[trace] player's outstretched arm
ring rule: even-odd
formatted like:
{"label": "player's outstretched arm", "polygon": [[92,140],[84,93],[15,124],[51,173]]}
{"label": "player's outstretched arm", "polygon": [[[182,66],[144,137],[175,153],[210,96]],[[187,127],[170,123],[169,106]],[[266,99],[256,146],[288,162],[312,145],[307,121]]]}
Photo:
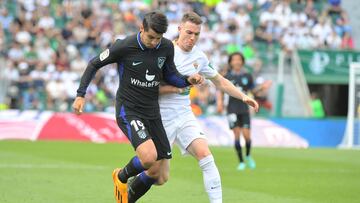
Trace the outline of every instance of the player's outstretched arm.
{"label": "player's outstretched arm", "polygon": [[75,113],[79,115],[83,112],[83,110],[85,103],[85,99],[84,99],[86,92],[87,88],[89,85],[92,79],[98,70],[104,66],[108,64],[113,63],[120,58],[118,53],[122,53],[123,48],[121,40],[117,40],[111,47],[103,51],[102,53],[90,60],[81,78],[79,86],[77,90],[77,96],[73,103],[72,107]]}
{"label": "player's outstretched arm", "polygon": [[217,112],[217,113],[222,114],[224,110],[224,106],[223,101],[224,95],[223,91],[217,91],[216,96]]}
{"label": "player's outstretched arm", "polygon": [[106,65],[113,63],[122,58],[119,57],[121,57],[119,53],[123,53],[124,51],[123,44],[121,40],[117,40],[111,47],[103,51],[102,53],[90,60],[81,78],[80,82],[79,87],[77,90],[77,96],[84,97],[86,93],[86,90],[90,83],[93,78],[98,70]]}
{"label": "player's outstretched arm", "polygon": [[219,74],[212,78],[210,79],[214,84],[217,88],[233,97],[237,98],[237,99],[241,100],[245,103],[254,108],[257,113],[259,106],[257,102],[253,99],[245,94],[237,88],[228,80]]}

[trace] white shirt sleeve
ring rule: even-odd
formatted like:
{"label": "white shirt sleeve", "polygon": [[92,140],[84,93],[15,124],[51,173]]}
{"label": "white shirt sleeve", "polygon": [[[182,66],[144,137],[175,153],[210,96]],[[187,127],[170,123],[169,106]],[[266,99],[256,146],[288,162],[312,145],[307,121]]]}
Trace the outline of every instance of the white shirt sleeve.
{"label": "white shirt sleeve", "polygon": [[204,77],[208,79],[213,78],[218,74],[218,72],[212,65],[209,61],[205,54],[203,54],[203,56],[199,62],[199,74],[203,75]]}

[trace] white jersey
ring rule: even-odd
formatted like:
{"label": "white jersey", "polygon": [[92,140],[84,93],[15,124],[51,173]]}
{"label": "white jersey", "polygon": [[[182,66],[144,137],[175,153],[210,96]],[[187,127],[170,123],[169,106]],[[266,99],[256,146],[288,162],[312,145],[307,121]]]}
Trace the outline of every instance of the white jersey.
{"label": "white jersey", "polygon": [[[190,52],[186,52],[182,50],[177,46],[175,46],[174,62],[178,71],[184,75],[190,75],[198,73],[208,79],[215,77],[218,73],[210,64],[208,59],[204,52],[203,52],[195,46],[193,48]],[[170,120],[174,119],[180,115],[187,112],[191,112],[191,103],[189,93],[189,89],[181,94],[176,93],[170,94],[160,95],[159,100],[160,109],[162,120]]]}

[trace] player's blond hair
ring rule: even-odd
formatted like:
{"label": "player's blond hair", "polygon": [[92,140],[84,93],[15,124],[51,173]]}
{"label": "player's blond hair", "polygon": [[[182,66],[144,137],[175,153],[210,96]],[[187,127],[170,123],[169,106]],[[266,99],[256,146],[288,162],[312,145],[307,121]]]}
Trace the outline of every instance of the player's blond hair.
{"label": "player's blond hair", "polygon": [[181,22],[183,23],[190,22],[195,24],[198,25],[202,24],[203,22],[202,18],[197,14],[194,12],[187,12],[189,13],[185,13],[182,18]]}

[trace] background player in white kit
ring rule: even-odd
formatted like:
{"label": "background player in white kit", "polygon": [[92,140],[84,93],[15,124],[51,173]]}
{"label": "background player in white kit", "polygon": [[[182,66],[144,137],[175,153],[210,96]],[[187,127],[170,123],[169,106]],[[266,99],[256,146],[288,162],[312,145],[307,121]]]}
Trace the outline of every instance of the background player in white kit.
{"label": "background player in white kit", "polygon": [[[189,89],[183,89],[168,85],[164,85],[160,87],[160,99],[159,97],[160,110],[163,124],[171,145],[175,143],[179,146],[183,154],[189,153],[199,161],[199,165],[202,170],[205,188],[211,203],[215,203],[222,202],[222,193],[220,176],[212,155],[208,146],[206,138],[201,129],[190,107]],[[179,29],[179,38],[174,42],[175,46],[175,55],[174,60],[177,70],[182,74],[187,74],[199,73],[212,81],[216,87],[234,97],[239,99],[258,110],[258,106],[257,102],[240,91],[229,81],[221,76],[210,64],[205,54],[195,46],[200,34],[202,21],[200,16],[192,12],[184,14]],[[158,183],[162,184],[167,181],[169,174],[169,159],[164,166],[155,165],[146,171],[153,177],[155,173],[158,178]]]}

